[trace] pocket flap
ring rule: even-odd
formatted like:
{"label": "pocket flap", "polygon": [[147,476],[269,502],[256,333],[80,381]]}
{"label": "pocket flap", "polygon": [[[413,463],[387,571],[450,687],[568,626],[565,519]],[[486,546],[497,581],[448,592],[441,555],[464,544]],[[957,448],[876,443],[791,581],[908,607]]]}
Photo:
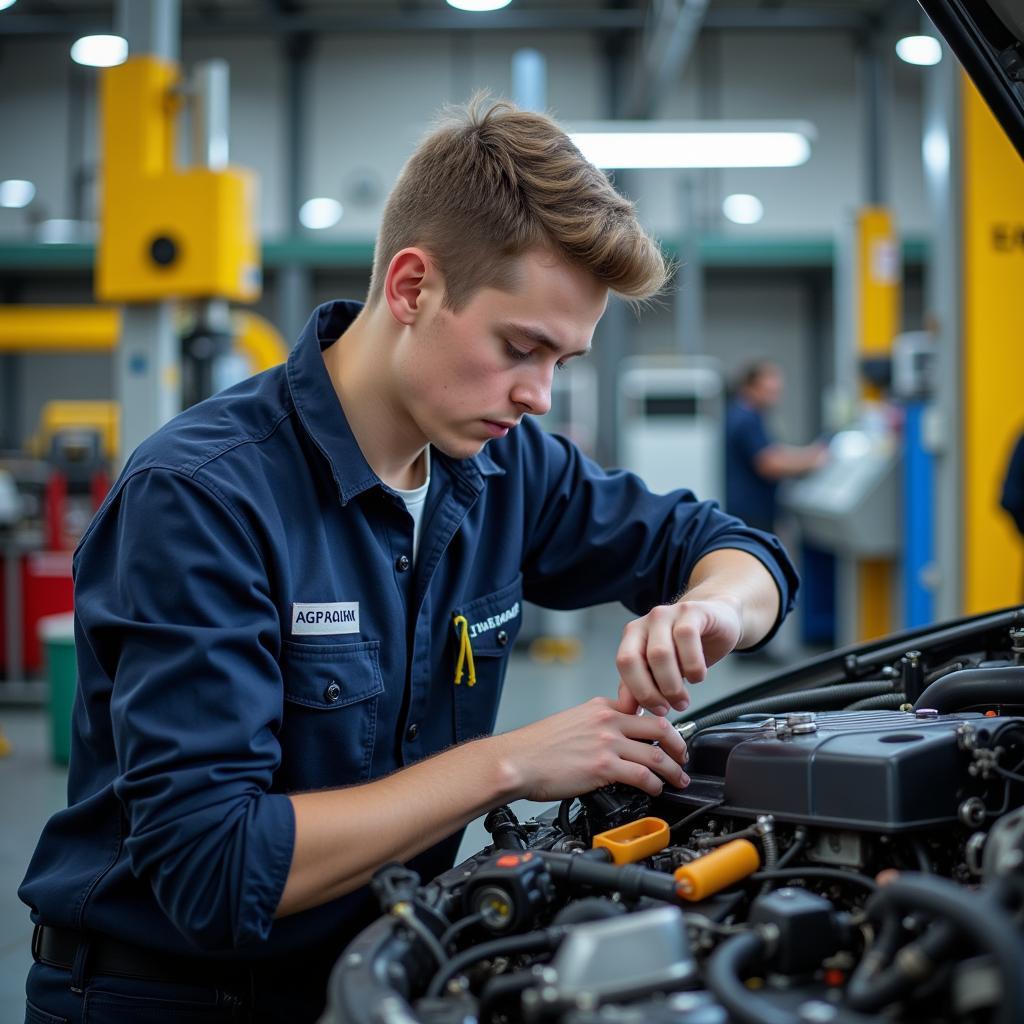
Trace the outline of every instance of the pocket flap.
{"label": "pocket flap", "polygon": [[352,644],[315,645],[284,641],[282,659],[285,686],[285,699],[308,707],[326,710],[341,708],[380,694],[384,689],[379,660],[380,641],[371,641]]}
{"label": "pocket flap", "polygon": [[[454,611],[453,616],[464,616],[468,624],[470,639],[474,655],[504,655],[509,652],[521,627],[522,617],[522,577],[520,573],[512,582],[493,593],[467,603]],[[461,641],[461,629],[453,626],[457,639]]]}

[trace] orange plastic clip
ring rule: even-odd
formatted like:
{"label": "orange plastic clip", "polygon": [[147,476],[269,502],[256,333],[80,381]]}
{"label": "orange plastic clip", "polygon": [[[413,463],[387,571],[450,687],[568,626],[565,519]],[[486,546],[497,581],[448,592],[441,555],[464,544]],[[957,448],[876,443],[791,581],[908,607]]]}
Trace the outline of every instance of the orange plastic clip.
{"label": "orange plastic clip", "polygon": [[760,856],[754,844],[745,839],[732,840],[691,862],[676,869],[674,876],[677,882],[677,893],[682,898],[691,901],[699,901],[728,887],[756,872],[761,864]]}
{"label": "orange plastic clip", "polygon": [[669,826],[667,822],[655,817],[645,817],[599,834],[593,838],[593,848],[601,848],[607,850],[615,864],[627,864],[643,859],[665,848],[669,841]]}

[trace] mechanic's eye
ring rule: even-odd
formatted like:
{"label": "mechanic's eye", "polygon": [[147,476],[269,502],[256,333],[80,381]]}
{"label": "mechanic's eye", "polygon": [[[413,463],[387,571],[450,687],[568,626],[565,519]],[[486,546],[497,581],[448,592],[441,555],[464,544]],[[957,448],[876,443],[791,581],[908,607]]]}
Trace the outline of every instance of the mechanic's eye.
{"label": "mechanic's eye", "polygon": [[555,363],[555,370],[560,371],[567,369],[567,364],[564,360],[560,360]]}
{"label": "mechanic's eye", "polygon": [[528,358],[533,353],[521,350],[506,341],[505,344],[506,351],[510,358],[516,361],[522,361]]}

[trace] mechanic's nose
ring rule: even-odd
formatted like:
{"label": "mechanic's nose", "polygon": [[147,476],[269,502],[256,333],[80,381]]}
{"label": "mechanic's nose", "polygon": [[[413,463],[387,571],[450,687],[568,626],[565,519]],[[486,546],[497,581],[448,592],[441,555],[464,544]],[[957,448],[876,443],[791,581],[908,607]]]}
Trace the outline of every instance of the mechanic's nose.
{"label": "mechanic's nose", "polygon": [[541,377],[533,377],[519,381],[513,388],[510,397],[515,404],[524,408],[527,413],[540,416],[548,412],[551,406],[551,374],[545,374]]}

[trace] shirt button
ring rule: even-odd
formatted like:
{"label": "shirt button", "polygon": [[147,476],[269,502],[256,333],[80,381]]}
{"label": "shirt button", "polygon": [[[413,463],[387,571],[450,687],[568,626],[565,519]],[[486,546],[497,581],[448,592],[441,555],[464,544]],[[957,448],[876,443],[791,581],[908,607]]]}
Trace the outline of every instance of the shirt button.
{"label": "shirt button", "polygon": [[405,554],[398,557],[395,564],[398,572],[406,572],[410,567],[411,563],[409,558]]}
{"label": "shirt button", "polygon": [[419,726],[415,722],[408,727],[406,734],[406,740],[410,742],[416,739],[419,731]]}
{"label": "shirt button", "polygon": [[329,703],[334,703],[340,698],[341,692],[340,686],[333,680],[326,688],[324,692],[324,699]]}
{"label": "shirt button", "polygon": [[499,630],[496,634],[496,640],[499,645],[504,646],[508,644],[509,638],[507,632],[504,630]]}

